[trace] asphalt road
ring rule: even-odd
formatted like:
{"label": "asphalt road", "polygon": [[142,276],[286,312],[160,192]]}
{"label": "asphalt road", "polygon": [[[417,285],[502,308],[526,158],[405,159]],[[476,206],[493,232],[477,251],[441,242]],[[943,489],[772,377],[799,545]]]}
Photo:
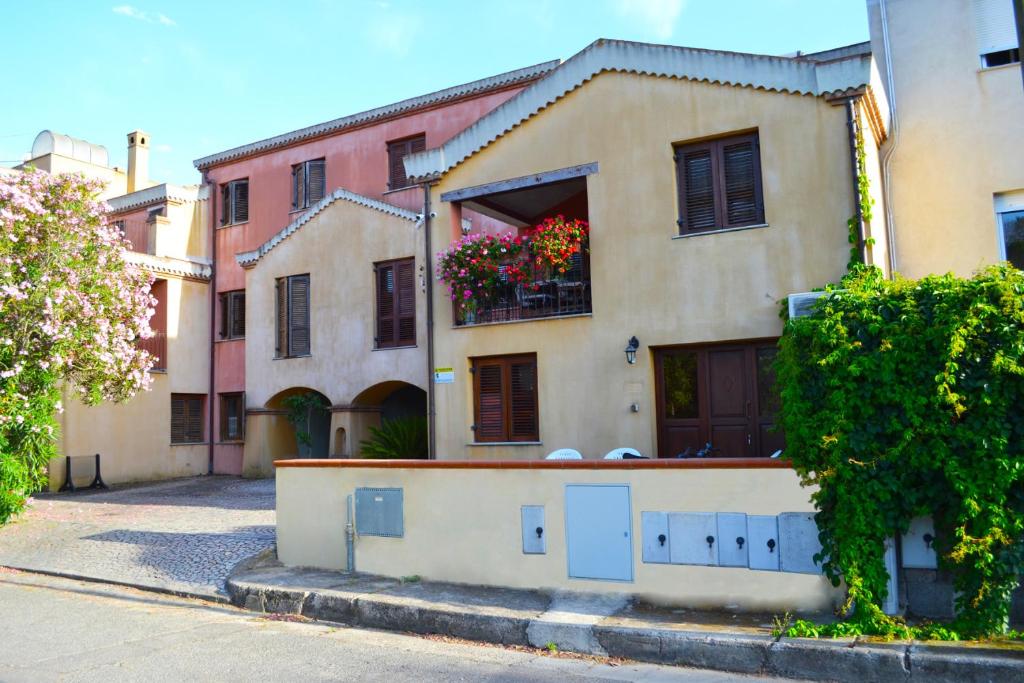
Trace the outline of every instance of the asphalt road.
{"label": "asphalt road", "polygon": [[742,682],[756,679],[714,672],[581,658],[329,625],[273,620],[220,604],[178,598],[125,588],[0,569],[0,680],[4,683],[159,681],[515,681],[675,681]]}

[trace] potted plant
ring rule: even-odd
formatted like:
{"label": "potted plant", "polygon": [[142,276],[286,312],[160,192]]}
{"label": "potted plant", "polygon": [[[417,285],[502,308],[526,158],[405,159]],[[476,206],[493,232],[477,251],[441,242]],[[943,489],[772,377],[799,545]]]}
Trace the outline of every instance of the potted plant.
{"label": "potted plant", "polygon": [[484,234],[468,235],[455,242],[446,250],[437,254],[437,278],[447,284],[450,297],[460,318],[465,322],[473,322],[478,309],[490,302],[497,290],[503,285],[520,283],[525,277],[525,273],[516,263],[526,245],[525,239],[510,232],[498,235]]}
{"label": "potted plant", "polygon": [[587,222],[579,219],[566,220],[564,216],[560,214],[545,219],[528,233],[529,250],[539,269],[543,269],[555,277],[563,276],[574,267],[574,255],[585,253],[589,250],[589,226]]}

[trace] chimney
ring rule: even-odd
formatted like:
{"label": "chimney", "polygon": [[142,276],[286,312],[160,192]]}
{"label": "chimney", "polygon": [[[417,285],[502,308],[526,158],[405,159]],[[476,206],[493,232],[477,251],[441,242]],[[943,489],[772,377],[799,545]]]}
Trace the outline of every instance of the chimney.
{"label": "chimney", "polygon": [[141,130],[136,130],[128,133],[128,151],[127,192],[129,193],[149,187],[148,174],[149,148],[149,134]]}

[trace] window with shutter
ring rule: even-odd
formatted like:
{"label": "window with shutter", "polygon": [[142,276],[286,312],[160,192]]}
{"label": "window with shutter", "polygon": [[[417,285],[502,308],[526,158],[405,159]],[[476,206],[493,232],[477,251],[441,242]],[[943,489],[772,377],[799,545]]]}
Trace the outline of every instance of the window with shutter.
{"label": "window with shutter", "polygon": [[325,195],[325,159],[316,159],[292,166],[292,210],[300,210],[308,207],[323,199]]}
{"label": "window with shutter", "polygon": [[426,149],[425,134],[421,134],[416,136],[387,143],[388,155],[389,175],[388,190],[395,190],[410,186],[405,170],[403,159],[410,154],[421,152]]}
{"label": "window with shutter", "polygon": [[248,221],[248,179],[241,179],[232,181],[221,186],[221,226],[227,226]]}
{"label": "window with shutter", "polygon": [[411,258],[375,264],[376,281],[375,304],[376,327],[375,348],[387,348],[411,346],[416,344],[415,279],[415,261]]}
{"label": "window with shutter", "polygon": [[244,338],[245,332],[245,290],[230,291],[219,294],[220,318],[220,324],[219,335],[221,339],[235,339]]}
{"label": "window with shutter", "polygon": [[204,424],[203,420],[205,395],[171,394],[171,443],[202,443],[204,439]]}
{"label": "window with shutter", "polygon": [[1020,54],[1014,10],[1014,0],[972,0],[977,48],[983,67],[990,68],[1020,62]]}
{"label": "window with shutter", "polygon": [[220,441],[241,441],[244,437],[245,405],[243,393],[229,393],[220,395]]}
{"label": "window with shutter", "polygon": [[678,222],[681,234],[699,233],[762,224],[764,220],[758,134],[753,133],[697,143],[677,146],[675,154],[680,215]]}
{"label": "window with shutter", "polygon": [[482,358],[473,360],[474,390],[474,420],[475,440],[479,442],[519,442],[539,440],[539,419],[538,414],[536,355]]}

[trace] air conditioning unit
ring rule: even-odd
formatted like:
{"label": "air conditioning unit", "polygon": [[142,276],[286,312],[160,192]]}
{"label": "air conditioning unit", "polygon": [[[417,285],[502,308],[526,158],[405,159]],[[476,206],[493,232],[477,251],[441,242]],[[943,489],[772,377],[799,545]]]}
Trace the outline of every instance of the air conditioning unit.
{"label": "air conditioning unit", "polygon": [[792,319],[811,315],[814,311],[815,302],[822,297],[842,291],[843,290],[833,290],[829,291],[821,291],[797,293],[788,295],[789,318]]}

